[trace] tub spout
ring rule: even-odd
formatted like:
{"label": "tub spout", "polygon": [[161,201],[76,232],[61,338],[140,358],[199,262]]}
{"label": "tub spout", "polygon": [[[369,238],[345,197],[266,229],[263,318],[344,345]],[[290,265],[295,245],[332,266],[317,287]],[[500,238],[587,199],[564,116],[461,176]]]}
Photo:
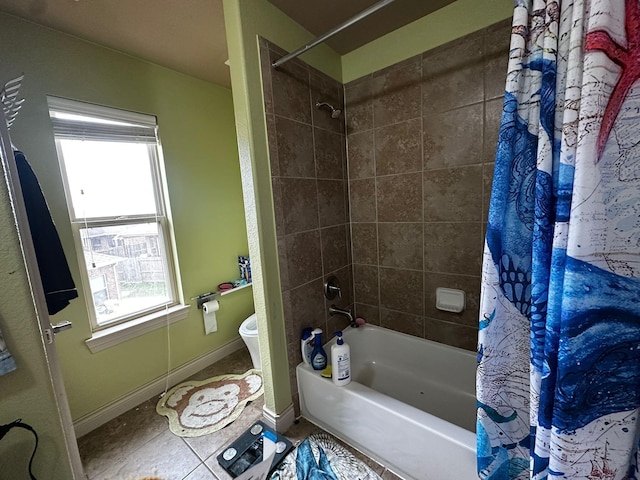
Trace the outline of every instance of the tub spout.
{"label": "tub spout", "polygon": [[337,308],[335,304],[329,307],[329,311],[330,315],[334,315],[338,314],[346,316],[349,320],[350,324],[351,327],[356,328],[359,326],[356,322],[350,310],[346,309],[342,309],[338,307]]}

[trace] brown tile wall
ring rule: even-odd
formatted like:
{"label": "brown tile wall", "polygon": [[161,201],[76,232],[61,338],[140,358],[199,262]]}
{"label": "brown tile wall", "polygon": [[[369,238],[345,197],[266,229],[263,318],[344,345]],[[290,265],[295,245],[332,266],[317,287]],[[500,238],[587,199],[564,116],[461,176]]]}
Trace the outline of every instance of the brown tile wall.
{"label": "brown tile wall", "polygon": [[[298,60],[291,61],[276,70],[270,64],[287,53],[261,38],[261,54],[267,128],[268,133],[280,268],[292,391],[296,396],[295,366],[301,362],[300,335],[304,327],[320,327],[327,336],[349,324],[343,316],[328,316],[328,306],[334,303],[343,308],[353,308],[351,248],[344,124],[344,116],[332,119],[330,110],[315,108],[316,101],[326,102],[344,111],[343,85]],[[337,275],[342,286],[343,298],[328,302],[323,295],[324,280],[331,275]]]}
{"label": "brown tile wall", "polygon": [[[345,86],[348,161],[355,302],[357,312],[371,322],[406,333],[471,350],[476,350],[482,251],[493,169],[493,163],[507,68],[510,22],[506,21],[351,82]],[[436,287],[458,288],[466,292],[467,309],[459,314],[440,311],[435,308]]]}
{"label": "brown tile wall", "polygon": [[[354,81],[344,86],[297,59],[273,70],[271,63],[287,52],[261,39],[262,69],[284,308],[292,389],[296,400],[295,367],[301,360],[299,336],[304,327],[321,327],[326,334],[347,326],[343,316],[328,317],[328,305],[335,303],[344,308],[353,308],[370,323],[471,350],[476,348],[483,232],[486,219],[509,48],[509,21],[501,23]],[[435,289],[440,286],[465,290],[468,309],[459,315],[435,310]],[[323,282],[331,273],[339,276],[344,297],[334,302],[323,297]],[[332,119],[329,110],[315,108],[316,101],[325,101],[345,111],[339,119]]]}

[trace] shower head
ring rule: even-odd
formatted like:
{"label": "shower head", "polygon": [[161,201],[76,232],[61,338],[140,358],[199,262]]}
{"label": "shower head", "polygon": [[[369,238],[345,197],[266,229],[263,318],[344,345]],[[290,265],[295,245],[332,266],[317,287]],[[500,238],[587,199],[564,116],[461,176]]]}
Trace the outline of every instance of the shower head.
{"label": "shower head", "polygon": [[315,107],[319,108],[326,107],[331,110],[331,118],[335,118],[334,119],[339,117],[341,113],[341,109],[336,109],[331,105],[325,102],[317,102]]}

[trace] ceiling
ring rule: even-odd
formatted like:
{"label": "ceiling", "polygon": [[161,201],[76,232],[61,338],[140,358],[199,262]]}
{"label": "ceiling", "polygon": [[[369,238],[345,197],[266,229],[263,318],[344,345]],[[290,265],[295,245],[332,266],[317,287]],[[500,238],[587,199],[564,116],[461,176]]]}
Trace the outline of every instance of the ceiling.
{"label": "ceiling", "polygon": [[[230,87],[229,68],[223,63],[228,59],[223,16],[222,0],[0,0],[0,10],[25,19],[152,62],[203,80]],[[326,42],[341,55],[455,1],[451,0],[395,0],[394,2],[333,37]],[[313,34],[319,36],[374,4],[379,0],[268,0]]]}

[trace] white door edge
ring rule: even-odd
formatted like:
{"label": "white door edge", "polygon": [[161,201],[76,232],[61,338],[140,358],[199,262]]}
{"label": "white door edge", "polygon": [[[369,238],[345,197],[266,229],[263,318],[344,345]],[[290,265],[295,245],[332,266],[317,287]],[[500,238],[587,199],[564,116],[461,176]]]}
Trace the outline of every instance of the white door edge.
{"label": "white door edge", "polygon": [[34,310],[39,323],[41,335],[43,336],[42,343],[55,396],[65,441],[68,456],[74,480],[82,480],[86,478],[84,474],[63,379],[54,343],[47,340],[45,333],[51,331],[51,325],[33,243],[14,157],[4,111],[0,107],[0,155],[5,167],[9,192],[15,214],[18,232],[34,301]]}

